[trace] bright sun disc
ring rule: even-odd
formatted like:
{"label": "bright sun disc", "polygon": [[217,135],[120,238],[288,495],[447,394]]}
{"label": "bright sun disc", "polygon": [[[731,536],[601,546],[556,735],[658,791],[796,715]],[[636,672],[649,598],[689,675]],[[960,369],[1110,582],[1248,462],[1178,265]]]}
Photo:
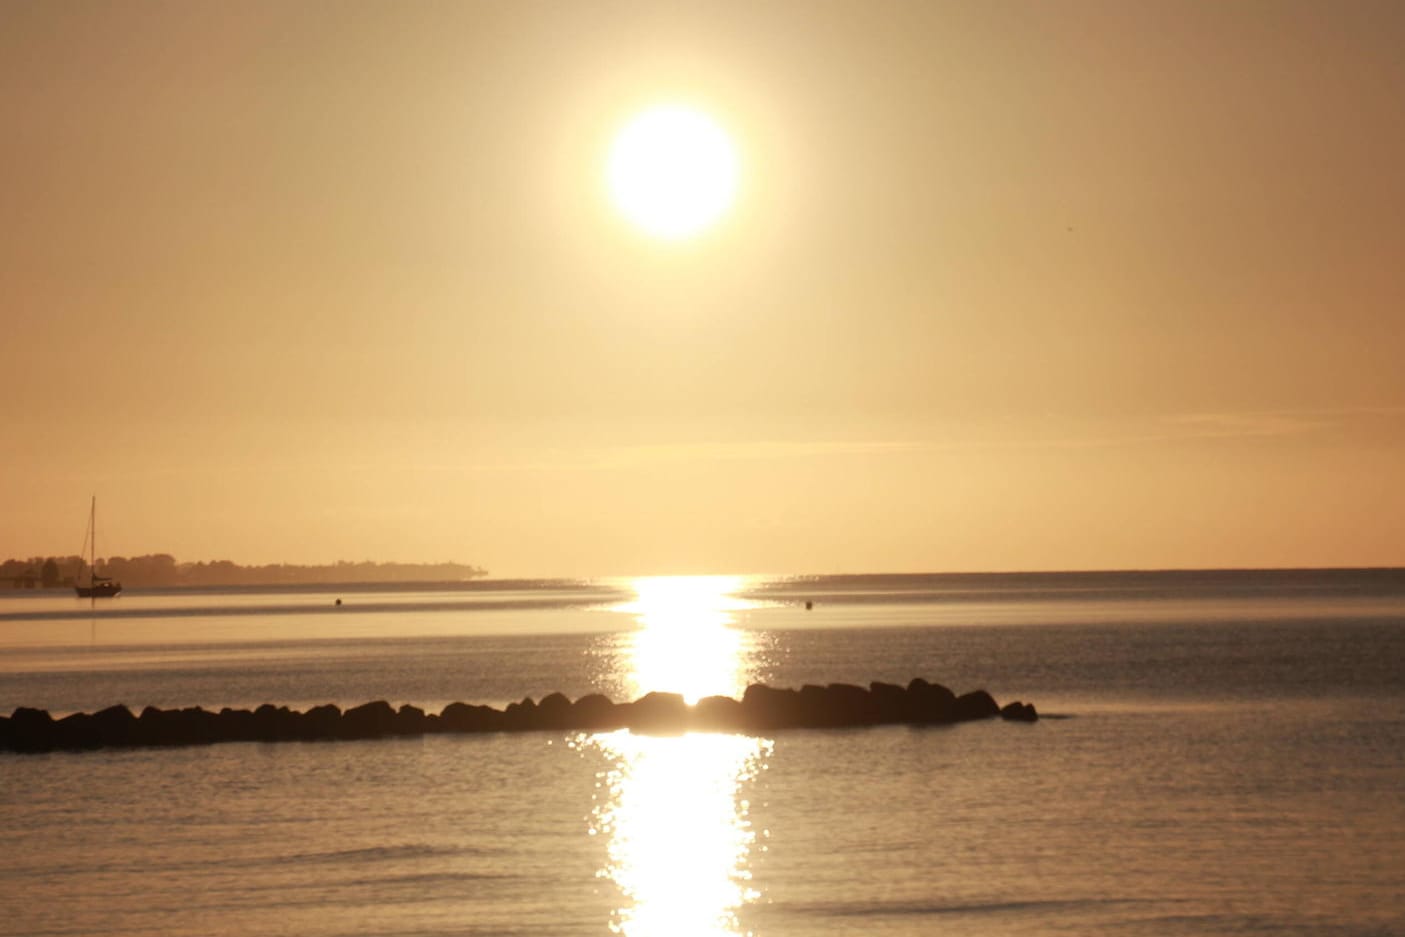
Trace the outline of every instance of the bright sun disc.
{"label": "bright sun disc", "polygon": [[617,134],[610,150],[607,173],[611,199],[619,212],[648,234],[665,239],[681,239],[697,233],[715,223],[729,208],[737,190],[738,162],[735,148],[725,131],[707,115],[685,106],[657,106],[635,116]]}

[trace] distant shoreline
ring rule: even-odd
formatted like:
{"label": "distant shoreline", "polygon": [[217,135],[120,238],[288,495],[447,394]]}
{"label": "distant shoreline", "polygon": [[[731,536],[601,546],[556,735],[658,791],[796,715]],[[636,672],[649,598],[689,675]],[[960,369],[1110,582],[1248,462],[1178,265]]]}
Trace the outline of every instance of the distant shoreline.
{"label": "distant shoreline", "polygon": [[[98,574],[121,582],[125,588],[196,588],[244,586],[313,585],[343,586],[353,584],[442,583],[478,580],[487,576],[487,569],[457,562],[421,563],[341,561],[331,564],[266,564],[247,567],[227,560],[180,562],[171,554],[151,554],[131,557],[113,556],[96,560]],[[90,573],[82,556],[13,558],[0,562],[0,590],[43,591],[70,588]]]}

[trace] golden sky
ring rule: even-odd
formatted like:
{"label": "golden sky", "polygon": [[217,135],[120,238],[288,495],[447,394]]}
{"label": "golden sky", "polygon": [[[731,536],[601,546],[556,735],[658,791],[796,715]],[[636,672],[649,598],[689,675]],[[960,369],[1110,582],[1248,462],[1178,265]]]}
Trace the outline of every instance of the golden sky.
{"label": "golden sky", "polygon": [[[101,552],[257,563],[451,559],[519,575],[1405,564],[1405,4],[1394,2],[552,2],[0,2],[0,393],[0,557],[79,551],[90,493],[99,497]],[[603,166],[613,132],[632,114],[659,101],[688,101],[731,134],[741,167],[736,205],[718,225],[690,241],[653,240],[620,219],[607,200]]]}

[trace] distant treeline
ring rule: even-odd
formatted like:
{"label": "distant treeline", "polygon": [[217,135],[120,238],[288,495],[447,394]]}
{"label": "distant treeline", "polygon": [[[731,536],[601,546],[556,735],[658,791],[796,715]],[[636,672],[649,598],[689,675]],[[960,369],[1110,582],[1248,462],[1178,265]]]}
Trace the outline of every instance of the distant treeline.
{"label": "distant treeline", "polygon": [[[328,565],[271,564],[260,566],[242,566],[227,560],[204,562],[179,562],[170,554],[152,554],[143,556],[98,558],[98,574],[118,580],[126,587],[143,587],[359,583],[459,581],[485,576],[488,571],[474,566],[451,562],[423,564],[359,561],[341,561]],[[0,564],[0,588],[12,585],[17,588],[56,588],[69,586],[86,576],[86,563],[78,556],[8,559]]]}

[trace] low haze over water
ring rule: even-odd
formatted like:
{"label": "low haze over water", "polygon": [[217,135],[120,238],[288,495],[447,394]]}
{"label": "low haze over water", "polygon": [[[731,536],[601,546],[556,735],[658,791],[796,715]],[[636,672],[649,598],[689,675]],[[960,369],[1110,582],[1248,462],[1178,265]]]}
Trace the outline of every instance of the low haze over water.
{"label": "low haze over water", "polygon": [[1379,935],[1399,933],[1405,833],[1405,572],[1235,572],[530,581],[434,587],[135,592],[96,606],[56,595],[0,595],[0,712],[33,705],[59,714],[108,706],[354,705],[378,698],[437,709],[454,700],[497,705],[554,691],[632,698],[650,690],[739,695],[748,683],[906,682],[914,676],[1037,703],[1040,723],[786,731],[760,736],[552,732],[0,756],[1,934],[519,934],[734,935],[886,934]]}

